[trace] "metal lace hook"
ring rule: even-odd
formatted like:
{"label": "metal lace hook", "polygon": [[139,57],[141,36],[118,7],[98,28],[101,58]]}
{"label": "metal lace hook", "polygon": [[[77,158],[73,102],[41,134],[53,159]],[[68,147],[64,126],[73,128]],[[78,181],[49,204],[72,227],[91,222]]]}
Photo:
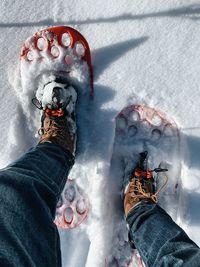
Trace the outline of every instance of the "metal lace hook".
{"label": "metal lace hook", "polygon": [[32,104],[37,108],[40,110],[43,110],[42,103],[41,101],[40,101],[35,97],[36,98],[32,98]]}

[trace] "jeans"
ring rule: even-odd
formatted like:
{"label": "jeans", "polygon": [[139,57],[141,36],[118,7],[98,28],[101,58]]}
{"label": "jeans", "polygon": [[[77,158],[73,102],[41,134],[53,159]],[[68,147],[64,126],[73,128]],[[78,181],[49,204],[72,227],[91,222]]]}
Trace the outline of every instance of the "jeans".
{"label": "jeans", "polygon": [[[62,148],[51,143],[43,143],[32,149],[17,161],[0,171],[0,267],[61,267],[61,257],[59,235],[56,227],[53,222],[55,214],[56,205],[65,184],[69,171],[74,162],[73,156]],[[130,236],[141,255],[147,267],[182,266],[191,267],[200,266],[200,251],[196,244],[190,240],[183,230],[175,224],[169,216],[157,205],[143,203],[134,208],[129,214],[127,218],[130,228]]]}
{"label": "jeans", "polygon": [[198,247],[187,235],[171,218],[158,204],[152,204],[142,203],[133,208],[129,213],[127,217],[127,221],[129,225],[130,231],[130,238],[139,252],[146,266],[147,267],[177,267],[181,266],[188,267],[200,267],[200,250]]}
{"label": "jeans", "polygon": [[43,143],[32,149],[17,161],[0,171],[0,267],[56,267],[61,266],[61,257],[59,236],[56,225],[53,223],[57,202],[65,184],[68,173],[74,162],[73,156],[62,148],[51,143]]}

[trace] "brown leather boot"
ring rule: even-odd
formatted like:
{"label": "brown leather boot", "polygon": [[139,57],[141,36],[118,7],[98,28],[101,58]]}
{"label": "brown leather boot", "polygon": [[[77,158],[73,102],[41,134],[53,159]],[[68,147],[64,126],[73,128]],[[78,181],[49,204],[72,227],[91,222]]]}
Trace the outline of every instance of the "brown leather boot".
{"label": "brown leather boot", "polygon": [[76,128],[74,131],[71,129],[72,125],[69,122],[64,110],[60,109],[58,112],[58,110],[54,110],[46,109],[43,114],[41,122],[42,122],[41,128],[39,130],[40,139],[39,143],[50,142],[57,144],[61,146],[72,153],[74,155],[75,151],[76,135]]}
{"label": "brown leather boot", "polygon": [[39,109],[42,111],[41,123],[41,127],[38,132],[40,136],[39,143],[50,142],[57,144],[61,146],[70,152],[74,155],[76,148],[76,132],[75,107],[77,99],[77,94],[75,88],[65,79],[67,78],[50,76],[49,79],[50,79],[45,85],[41,87],[38,94],[38,98],[36,97],[32,99],[32,103]]}
{"label": "brown leather boot", "polygon": [[126,218],[128,214],[136,205],[137,205],[143,201],[144,202],[153,203],[157,203],[158,201],[157,196],[160,192],[166,185],[168,180],[168,176],[165,175],[165,180],[162,186],[156,191],[156,187],[154,178],[153,173],[157,173],[169,171],[166,169],[159,167],[152,170],[148,169],[147,166],[147,157],[148,153],[149,152],[145,151],[138,154],[140,155],[139,160],[131,175],[130,181],[126,189],[125,188],[124,205],[124,210]]}
{"label": "brown leather boot", "polygon": [[136,177],[132,178],[128,185],[126,192],[125,190],[124,207],[125,215],[127,218],[128,213],[138,204],[142,201],[148,202],[151,203],[157,203],[157,197],[155,192],[154,187],[151,180],[146,180],[143,178],[134,178]]}

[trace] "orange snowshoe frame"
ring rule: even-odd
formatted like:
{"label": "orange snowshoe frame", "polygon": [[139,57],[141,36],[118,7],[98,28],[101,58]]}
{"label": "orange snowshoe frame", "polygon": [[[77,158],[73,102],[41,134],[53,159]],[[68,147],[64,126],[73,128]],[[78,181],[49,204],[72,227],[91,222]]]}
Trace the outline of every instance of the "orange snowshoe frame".
{"label": "orange snowshoe frame", "polygon": [[[32,38],[32,44],[34,48],[40,50],[38,47],[37,42],[39,38],[42,38],[42,33],[44,32],[48,32],[52,34],[52,37],[49,37],[48,40],[47,48],[50,53],[51,53],[51,49],[55,38],[57,39],[58,43],[61,47],[65,47],[62,42],[62,36],[65,32],[66,33],[70,36],[70,43],[68,47],[73,49],[75,54],[76,53],[74,48],[76,43],[80,43],[84,46],[85,51],[84,55],[81,56],[82,60],[86,61],[88,65],[90,76],[90,83],[91,91],[90,93],[92,97],[94,93],[93,84],[93,71],[92,66],[90,49],[87,40],[76,30],[70,27],[66,26],[58,26],[56,27],[55,27],[44,29],[35,33]],[[27,47],[26,46],[26,42],[25,42],[21,50],[21,59],[24,58],[22,59],[28,60],[28,52],[31,50]]]}

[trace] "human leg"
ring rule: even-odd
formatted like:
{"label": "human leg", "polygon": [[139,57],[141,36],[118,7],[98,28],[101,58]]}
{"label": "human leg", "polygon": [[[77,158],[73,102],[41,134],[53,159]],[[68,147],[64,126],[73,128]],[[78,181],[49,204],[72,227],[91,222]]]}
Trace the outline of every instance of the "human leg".
{"label": "human leg", "polygon": [[135,246],[138,250],[144,262],[147,267],[174,266],[178,267],[181,266],[191,266],[195,267],[200,266],[200,250],[198,247],[187,235],[171,218],[159,205],[146,202],[142,202],[131,209],[127,216],[127,221],[129,225],[130,231],[130,237]]}
{"label": "human leg", "polygon": [[59,241],[59,237],[56,226],[53,222],[55,213],[56,205],[67,178],[68,173],[73,164],[73,156],[66,150],[56,144],[45,142],[32,149],[18,160],[0,172],[0,227],[1,231],[0,246],[0,267],[17,266],[35,266],[61,266],[61,261]]}
{"label": "human leg", "polygon": [[[48,107],[39,102],[42,112],[39,144],[19,159],[0,172],[0,227],[1,231],[0,246],[0,267],[14,266],[19,267],[28,266],[32,267],[61,266],[61,260],[59,238],[57,229],[53,221],[55,214],[56,205],[64,186],[69,172],[74,162],[74,155],[76,147],[76,127],[74,111],[76,100],[76,93],[72,86],[67,85],[66,80],[55,78],[56,79],[44,86],[44,90],[52,92],[52,103],[48,102]],[[59,100],[62,93],[66,93],[61,103]]]}
{"label": "human leg", "polygon": [[176,266],[176,267],[183,266],[200,266],[200,249],[172,219],[157,203],[158,201],[158,195],[161,190],[165,188],[168,179],[165,175],[165,181],[161,188],[157,189],[156,188],[153,172],[166,172],[168,169],[157,168],[153,170],[149,170],[144,166],[146,161],[147,151],[140,153],[140,160],[133,171],[127,189],[126,187],[124,202],[124,209],[127,221],[129,225],[130,231],[129,233],[130,241],[138,250],[146,266],[147,267]]}

